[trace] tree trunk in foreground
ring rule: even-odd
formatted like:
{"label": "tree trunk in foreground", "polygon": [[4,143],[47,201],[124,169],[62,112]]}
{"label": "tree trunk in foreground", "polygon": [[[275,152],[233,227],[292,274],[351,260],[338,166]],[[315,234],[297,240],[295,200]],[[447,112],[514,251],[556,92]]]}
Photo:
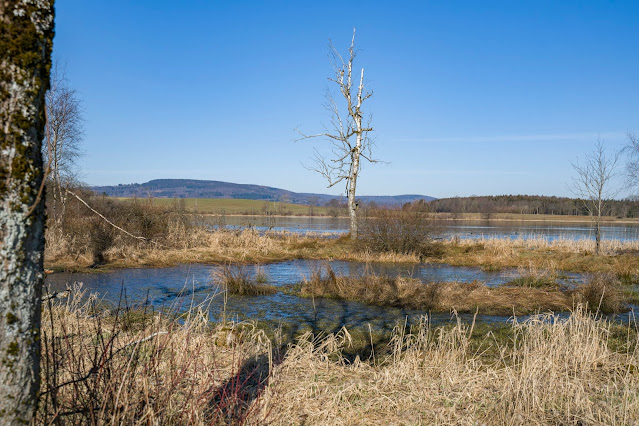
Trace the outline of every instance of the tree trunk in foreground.
{"label": "tree trunk in foreground", "polygon": [[45,93],[48,88],[54,19],[53,0],[0,0],[0,91],[1,95],[0,122],[0,364],[0,425],[30,424],[35,414],[39,384],[41,290],[43,279],[44,220],[44,206],[42,194],[43,173],[41,147],[45,125],[44,108]]}

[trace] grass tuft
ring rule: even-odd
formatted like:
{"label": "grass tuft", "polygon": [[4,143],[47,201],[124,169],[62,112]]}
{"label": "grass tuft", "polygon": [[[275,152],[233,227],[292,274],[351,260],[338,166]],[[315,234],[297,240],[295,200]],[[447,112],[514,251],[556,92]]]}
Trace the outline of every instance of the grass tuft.
{"label": "grass tuft", "polygon": [[274,286],[262,284],[265,282],[265,275],[257,273],[255,278],[252,278],[244,266],[233,266],[229,265],[215,271],[214,278],[229,294],[243,296],[253,296],[274,294],[279,290]]}
{"label": "grass tuft", "polygon": [[617,313],[623,311],[626,307],[624,295],[620,288],[619,280],[612,274],[606,273],[597,273],[589,276],[584,284],[577,289],[576,294],[579,302],[584,304],[591,311],[607,314],[608,313]]}

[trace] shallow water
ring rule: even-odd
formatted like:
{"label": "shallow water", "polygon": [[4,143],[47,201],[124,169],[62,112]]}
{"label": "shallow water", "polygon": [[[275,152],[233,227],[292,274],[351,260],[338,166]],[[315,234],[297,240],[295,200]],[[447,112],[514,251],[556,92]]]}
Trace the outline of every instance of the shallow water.
{"label": "shallow water", "polygon": [[[538,222],[508,221],[493,221],[489,220],[475,221],[459,221],[440,221],[445,237],[457,236],[461,239],[487,237],[514,238],[535,238],[540,237],[550,240],[562,238],[573,239],[594,239],[594,230],[588,222],[580,223],[574,223],[543,221]],[[284,231],[300,233],[319,232],[325,232],[339,234],[347,232],[349,225],[348,218],[306,217],[298,217],[227,216],[208,219],[210,225],[215,226],[221,225],[234,228],[250,227],[260,230]],[[639,239],[639,224],[605,224],[602,228],[602,239],[615,239],[624,241]]]}
{"label": "shallow water", "polygon": [[[183,265],[169,268],[121,269],[102,273],[55,273],[47,276],[46,283],[54,291],[65,290],[67,283],[82,282],[87,293],[97,293],[102,299],[111,303],[130,306],[144,304],[154,309],[169,308],[176,312],[183,312],[195,305],[204,304],[212,320],[219,320],[224,313],[229,318],[240,320],[254,320],[274,326],[281,326],[291,332],[306,330],[334,332],[345,326],[350,329],[372,328],[377,331],[389,331],[399,323],[416,321],[426,311],[374,306],[352,301],[302,298],[281,292],[266,296],[228,296],[226,302],[214,276],[221,266],[217,265]],[[247,266],[245,270],[253,276],[260,269],[267,277],[269,285],[284,286],[298,283],[321,267],[328,265],[339,275],[360,275],[369,272],[391,276],[409,276],[428,282],[455,281],[465,283],[480,281],[492,286],[503,284],[518,276],[517,270],[486,272],[476,268],[432,264],[404,265],[388,264],[367,265],[359,262],[300,260],[293,260],[262,265]],[[430,314],[430,320],[435,323],[447,322],[453,319],[449,313]],[[509,317],[480,315],[477,320],[486,322],[506,321]],[[580,279],[579,274],[571,274],[563,281],[568,284]],[[462,319],[471,320],[473,315],[463,314]]]}

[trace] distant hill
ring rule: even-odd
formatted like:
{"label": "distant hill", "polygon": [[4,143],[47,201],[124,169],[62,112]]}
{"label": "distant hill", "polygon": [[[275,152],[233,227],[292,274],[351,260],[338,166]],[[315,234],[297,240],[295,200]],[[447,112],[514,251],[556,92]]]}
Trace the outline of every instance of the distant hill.
{"label": "distant hill", "polygon": [[[298,193],[282,189],[258,185],[232,183],[217,181],[181,179],[158,179],[140,184],[122,184],[114,186],[96,186],[92,188],[97,193],[115,197],[137,197],[142,198],[146,197],[167,198],[220,198],[249,199],[269,201],[284,201],[296,204],[315,205],[323,205],[334,199],[345,198],[326,194]],[[426,201],[434,200],[434,197],[412,194],[392,196],[365,196],[357,197],[360,202],[368,203],[374,202],[380,205],[398,205],[422,199]]]}

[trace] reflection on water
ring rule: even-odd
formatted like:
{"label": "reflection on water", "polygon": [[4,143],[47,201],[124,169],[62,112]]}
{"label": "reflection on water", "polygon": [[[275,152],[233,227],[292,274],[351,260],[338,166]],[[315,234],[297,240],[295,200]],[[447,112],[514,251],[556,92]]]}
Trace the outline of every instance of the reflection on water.
{"label": "reflection on water", "polygon": [[[574,239],[594,239],[594,228],[588,223],[574,223],[542,221],[538,222],[508,221],[466,221],[456,220],[454,221],[440,221],[446,237],[458,236],[460,238],[498,237],[517,238],[541,237],[550,240],[561,238]],[[225,216],[216,218],[208,218],[209,223],[214,226],[222,225],[230,227],[250,227],[260,230],[286,231],[301,233],[317,232],[344,233],[348,230],[349,223],[347,218],[310,217],[247,216]],[[639,239],[639,224],[621,224],[615,223],[602,226],[602,238],[607,239],[630,240]]]}
{"label": "reflection on water", "polygon": [[[213,320],[219,319],[225,309],[227,317],[239,320],[255,320],[276,326],[282,325],[289,329],[293,327],[309,327],[314,330],[333,331],[343,326],[354,328],[370,326],[377,330],[390,331],[398,322],[413,321],[428,312],[397,308],[372,306],[357,302],[329,299],[305,299],[281,292],[266,296],[229,296],[225,308],[221,289],[214,280],[215,272],[222,267],[215,265],[185,265],[171,268],[123,269],[103,273],[55,273],[48,276],[46,282],[53,291],[65,290],[67,283],[82,282],[89,293],[98,293],[102,298],[115,304],[137,305],[145,303],[156,308],[171,307],[179,312],[187,310],[190,306],[205,303]],[[410,276],[426,282],[454,281],[468,283],[478,280],[492,286],[508,282],[518,275],[516,271],[486,272],[476,268],[424,264],[412,265],[378,264],[373,265],[355,262],[333,261],[293,260],[258,266],[267,275],[269,284],[280,286],[292,285],[299,282],[324,265],[329,264],[338,275],[360,275],[369,271],[376,274]],[[451,321],[451,314],[434,314],[430,317],[433,322]],[[478,316],[479,321],[506,321],[506,317],[492,316]],[[246,267],[247,271],[254,274],[257,270],[257,265]],[[566,281],[578,279],[578,274],[572,274]],[[465,319],[471,319],[473,315],[460,315]]]}

